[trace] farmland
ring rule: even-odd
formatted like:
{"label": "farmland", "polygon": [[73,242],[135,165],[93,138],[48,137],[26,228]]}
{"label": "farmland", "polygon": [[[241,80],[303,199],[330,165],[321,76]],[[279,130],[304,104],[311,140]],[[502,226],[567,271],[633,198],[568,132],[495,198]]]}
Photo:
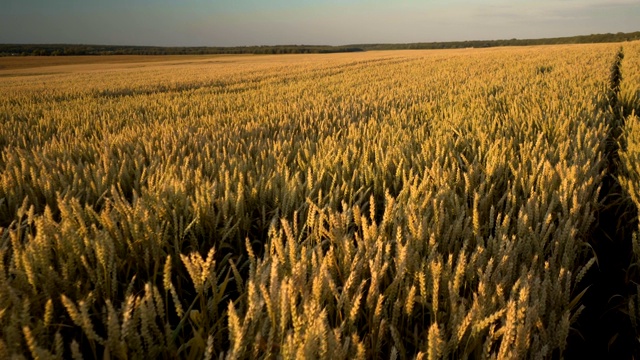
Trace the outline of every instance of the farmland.
{"label": "farmland", "polygon": [[[599,346],[601,339],[578,340],[597,313],[588,291],[602,267],[608,247],[597,235],[612,186],[602,186],[611,178],[635,205],[640,207],[640,121],[636,116],[640,76],[640,42],[624,43],[620,92],[611,89],[611,72],[620,44],[574,45],[489,49],[390,51],[318,55],[189,57],[110,63],[82,63],[0,69],[0,289],[0,358],[20,357],[47,358],[259,358],[280,355],[286,358],[548,358],[566,355],[573,347]],[[640,299],[629,284],[620,314],[640,336]],[[632,217],[635,232],[632,263],[640,264],[640,229]],[[612,348],[625,347],[613,334],[602,341]],[[615,155],[620,141],[620,169],[611,165]]]}

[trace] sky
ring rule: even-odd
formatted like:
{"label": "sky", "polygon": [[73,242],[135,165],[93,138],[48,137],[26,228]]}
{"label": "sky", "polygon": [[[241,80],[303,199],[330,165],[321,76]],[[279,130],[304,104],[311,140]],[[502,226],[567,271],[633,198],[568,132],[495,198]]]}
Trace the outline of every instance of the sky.
{"label": "sky", "polygon": [[119,45],[182,46],[236,46],[302,44],[311,45],[339,45],[373,43],[404,43],[417,42],[536,38],[640,31],[640,0],[407,0],[391,1],[369,0],[95,0],[2,0],[0,7],[0,43],[45,43]]}

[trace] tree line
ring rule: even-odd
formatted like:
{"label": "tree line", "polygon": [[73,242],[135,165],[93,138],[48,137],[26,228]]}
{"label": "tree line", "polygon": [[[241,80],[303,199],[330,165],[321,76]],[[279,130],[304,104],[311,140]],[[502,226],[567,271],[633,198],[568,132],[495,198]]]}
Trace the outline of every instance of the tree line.
{"label": "tree line", "polygon": [[620,42],[640,40],[640,31],[636,32],[626,33],[620,32],[616,33],[596,34],[565,37],[530,39],[486,40],[457,41],[449,42],[429,42],[396,44],[378,44],[350,45],[367,50],[418,49],[445,49],[468,48],[485,48],[490,47],[513,46],[549,45],[560,44],[574,44],[597,43]]}
{"label": "tree line", "polygon": [[174,47],[140,46],[96,45],[50,44],[0,44],[0,56],[71,56],[94,55],[195,55],[218,54],[291,54],[314,53],[330,53],[363,51],[363,49],[346,46],[317,46],[297,45],[275,46],[248,46],[226,47]]}
{"label": "tree line", "polygon": [[194,55],[217,54],[289,54],[353,52],[373,50],[429,49],[481,48],[507,46],[518,46],[616,42],[640,40],[640,31],[628,33],[620,32],[616,33],[596,34],[566,37],[531,39],[483,40],[444,42],[399,43],[393,44],[358,44],[338,46],[295,45],[259,46],[209,47],[175,47],[141,46],[98,45],[56,44],[0,44],[0,56],[43,56],[98,55]]}

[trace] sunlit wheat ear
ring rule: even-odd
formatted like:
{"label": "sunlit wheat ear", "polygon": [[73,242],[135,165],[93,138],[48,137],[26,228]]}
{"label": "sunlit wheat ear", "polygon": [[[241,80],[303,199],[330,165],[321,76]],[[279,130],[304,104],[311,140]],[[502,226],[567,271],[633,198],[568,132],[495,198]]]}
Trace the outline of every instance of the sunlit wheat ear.
{"label": "sunlit wheat ear", "polygon": [[197,292],[203,294],[205,290],[205,284],[208,288],[206,281],[210,275],[210,271],[215,262],[214,259],[215,249],[211,248],[205,261],[198,252],[194,252],[187,256],[181,254],[180,256],[183,263],[187,270]]}
{"label": "sunlit wheat ear", "polygon": [[135,325],[136,319],[133,313],[137,303],[136,298],[132,295],[128,295],[125,302],[124,307],[122,311],[122,325],[121,327],[122,331],[123,339],[136,339],[136,323]]}
{"label": "sunlit wheat ear", "polygon": [[86,334],[88,338],[102,344],[104,343],[104,339],[103,339],[95,333],[93,325],[91,320],[89,316],[87,305],[85,301],[80,301],[79,305],[79,309],[71,300],[64,295],[61,295],[61,300],[67,311],[69,315],[76,325],[80,327]]}
{"label": "sunlit wheat ear", "polygon": [[[242,277],[235,264],[232,260],[229,260],[229,264],[233,273],[234,277],[234,279],[239,289],[244,289],[244,285]],[[206,280],[206,277],[209,276],[209,270],[211,266],[211,264],[208,265],[207,266],[205,262],[205,266],[203,269],[203,281]],[[205,270],[207,274],[205,277]],[[213,259],[213,256],[211,256],[211,259]]]}
{"label": "sunlit wheat ear", "polygon": [[45,306],[44,321],[45,328],[52,324],[54,312],[53,301],[52,299],[48,299]]}
{"label": "sunlit wheat ear", "polygon": [[440,359],[443,355],[442,352],[444,344],[441,333],[440,329],[437,323],[433,323],[429,328],[428,333],[427,354],[427,358],[430,360]]}
{"label": "sunlit wheat ear", "polygon": [[213,347],[214,343],[214,339],[212,335],[209,335],[207,338],[207,345],[205,353],[203,357],[204,360],[211,360],[213,356],[213,351],[214,351]]}
{"label": "sunlit wheat ear", "polygon": [[38,346],[34,337],[30,329],[27,326],[23,327],[23,332],[27,345],[32,357],[35,359],[43,359],[50,358],[53,356],[49,352],[43,349]]}
{"label": "sunlit wheat ear", "polygon": [[234,307],[231,301],[228,306],[228,323],[230,335],[230,338],[232,342],[232,347],[229,354],[230,358],[235,358],[237,357],[242,346],[244,341],[243,336],[244,338],[243,330],[239,319]]}
{"label": "sunlit wheat ear", "polygon": [[415,285],[412,285],[407,296],[406,304],[405,307],[405,311],[408,316],[411,316],[413,312],[416,294],[416,289]]}
{"label": "sunlit wheat ear", "polygon": [[361,289],[359,289],[351,305],[351,308],[349,314],[349,318],[351,322],[355,322],[360,310],[360,308],[362,297],[362,293]]}
{"label": "sunlit wheat ear", "polygon": [[513,349],[512,347],[515,337],[517,331],[516,316],[516,302],[512,300],[507,305],[506,318],[506,322],[505,327],[501,329],[503,333],[503,340],[502,340],[498,355],[498,358],[503,359],[509,358],[512,354]]}
{"label": "sunlit wheat ear", "polygon": [[441,273],[442,269],[442,265],[440,261],[435,261],[430,264],[431,269],[432,299],[431,303],[433,315],[437,319],[438,310],[439,302],[439,288],[441,279],[440,278]]}
{"label": "sunlit wheat ear", "polygon": [[165,261],[164,267],[163,270],[163,284],[165,291],[170,291],[168,290],[172,287],[171,276],[171,257],[172,256],[168,255]]}

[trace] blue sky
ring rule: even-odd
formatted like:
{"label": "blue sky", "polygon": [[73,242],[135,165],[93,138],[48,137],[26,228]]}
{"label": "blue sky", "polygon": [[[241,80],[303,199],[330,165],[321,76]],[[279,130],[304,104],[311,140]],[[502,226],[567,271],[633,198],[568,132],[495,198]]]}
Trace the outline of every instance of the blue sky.
{"label": "blue sky", "polygon": [[180,46],[223,46],[246,45],[310,44],[398,43],[440,41],[551,37],[598,33],[640,31],[640,0],[409,0],[393,1],[365,0],[173,0],[4,0],[0,8],[0,43],[63,43]]}

